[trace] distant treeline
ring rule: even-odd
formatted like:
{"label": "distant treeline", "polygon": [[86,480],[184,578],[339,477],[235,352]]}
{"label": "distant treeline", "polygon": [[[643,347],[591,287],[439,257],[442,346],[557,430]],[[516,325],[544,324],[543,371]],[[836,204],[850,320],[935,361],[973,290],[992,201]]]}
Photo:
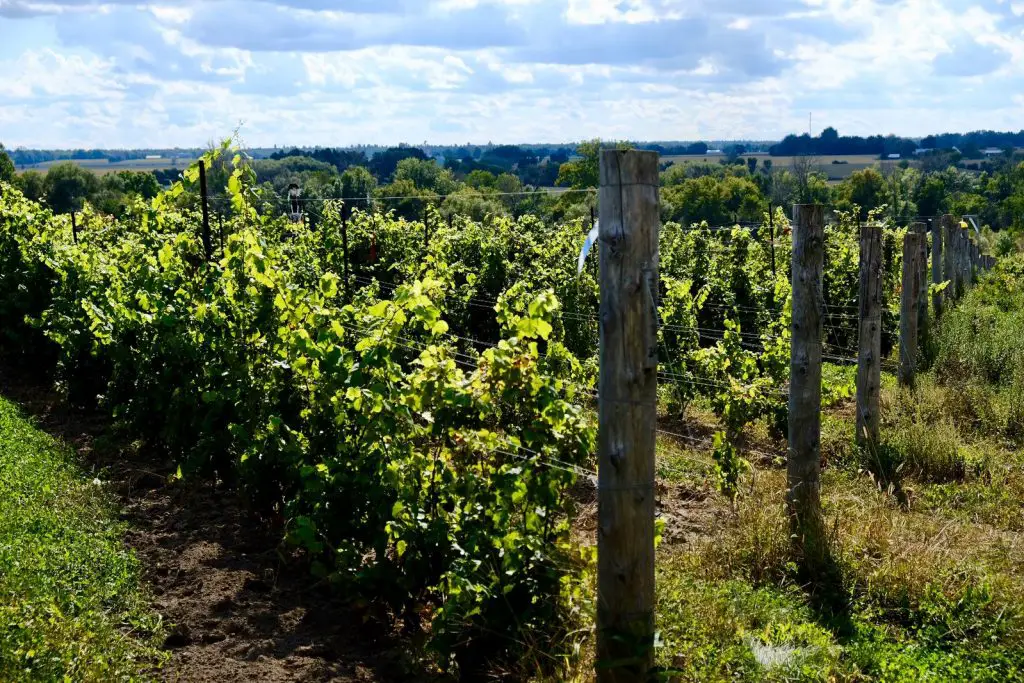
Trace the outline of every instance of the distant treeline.
{"label": "distant treeline", "polygon": [[133,160],[144,159],[148,156],[155,155],[167,158],[182,157],[191,159],[199,156],[206,151],[200,148],[186,149],[60,149],[49,150],[17,148],[7,150],[7,154],[17,166],[25,166],[48,162],[68,160],[106,160],[112,163]]}
{"label": "distant treeline", "polygon": [[1024,131],[1016,133],[1011,132],[977,131],[966,133],[949,133],[927,136],[921,139],[905,138],[894,136],[840,136],[835,128],[828,127],[816,138],[807,134],[787,136],[784,140],[770,148],[769,153],[773,156],[825,155],[829,156],[848,155],[880,155],[899,154],[904,157],[913,155],[917,149],[948,150],[956,148],[967,158],[976,158],[982,149],[989,148],[1009,149],[1024,146]]}

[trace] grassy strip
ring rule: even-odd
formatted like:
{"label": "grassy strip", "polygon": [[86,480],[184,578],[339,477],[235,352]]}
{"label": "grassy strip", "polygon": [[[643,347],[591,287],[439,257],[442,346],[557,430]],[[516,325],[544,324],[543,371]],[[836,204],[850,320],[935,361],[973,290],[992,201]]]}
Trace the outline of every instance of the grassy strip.
{"label": "grassy strip", "polygon": [[[745,479],[736,509],[721,520],[709,518],[708,536],[698,542],[661,547],[658,566],[659,664],[677,669],[676,681],[1024,681],[1024,542],[1020,512],[1024,504],[1024,456],[1004,425],[989,429],[970,415],[962,416],[949,407],[970,405],[966,384],[940,385],[933,375],[925,375],[913,396],[885,382],[882,445],[874,455],[860,454],[853,447],[849,411],[841,407],[823,416],[823,453],[828,463],[823,476],[823,493],[837,568],[832,594],[810,594],[789,560],[786,520],[782,504],[786,476],[779,464],[760,459]],[[659,439],[659,473],[666,481],[692,489],[713,490],[712,464],[706,452]],[[714,495],[706,502],[725,510],[727,503]]]}
{"label": "grassy strip", "polygon": [[12,403],[0,397],[0,681],[140,681],[159,659],[153,644],[160,625],[158,617],[150,613],[139,589],[137,560],[123,545],[120,526],[114,521],[99,482],[86,479],[74,463],[73,453],[49,436],[32,426]]}

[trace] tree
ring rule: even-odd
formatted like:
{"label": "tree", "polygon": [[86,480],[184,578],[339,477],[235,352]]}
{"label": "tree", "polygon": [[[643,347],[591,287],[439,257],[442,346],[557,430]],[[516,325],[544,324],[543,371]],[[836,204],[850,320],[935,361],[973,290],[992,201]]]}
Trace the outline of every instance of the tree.
{"label": "tree", "polygon": [[861,220],[867,219],[869,212],[888,202],[885,178],[876,168],[868,168],[853,173],[837,187],[837,198],[839,206],[846,210],[851,210],[855,206],[859,207]]}
{"label": "tree", "polygon": [[99,189],[99,182],[93,173],[71,162],[64,162],[52,166],[46,175],[44,186],[47,202],[55,213],[68,213],[81,209],[83,202]]}
{"label": "tree", "polygon": [[914,191],[914,199],[919,213],[924,216],[937,216],[945,213],[948,208],[949,197],[945,183],[941,175],[927,175]]}
{"label": "tree", "polygon": [[816,157],[808,156],[794,158],[792,166],[792,174],[795,181],[795,194],[794,201],[801,204],[822,203],[827,203],[831,195],[831,191],[827,184],[827,177],[817,171],[818,161]]}
{"label": "tree", "polygon": [[672,205],[669,214],[672,219],[687,224],[706,222],[711,225],[726,224],[735,220],[758,220],[764,208],[765,201],[760,189],[753,181],[745,177],[727,176],[719,178],[709,175],[696,178],[688,178],[677,184],[664,188],[663,195],[666,203]]}
{"label": "tree", "polygon": [[45,197],[45,175],[35,170],[29,170],[16,177],[15,182],[19,187],[24,196],[33,201],[42,201]]}
{"label": "tree", "polygon": [[363,199],[372,193],[376,188],[377,183],[375,178],[367,168],[360,166],[351,166],[341,174],[341,189],[342,197],[346,199]]}
{"label": "tree", "polygon": [[465,179],[465,184],[475,189],[492,188],[495,186],[496,178],[494,174],[488,171],[478,169],[470,172]]}
{"label": "tree", "polygon": [[394,175],[395,182],[402,180],[408,180],[421,190],[438,194],[446,194],[454,190],[457,185],[450,170],[439,166],[433,159],[425,160],[413,158],[405,158],[398,162]]}
{"label": "tree", "polygon": [[568,186],[573,189],[596,188],[599,183],[599,160],[602,142],[598,139],[582,142],[577,148],[577,155],[581,158],[564,163],[560,166],[556,185],[563,186]]}
{"label": "tree", "polygon": [[382,182],[390,179],[396,171],[400,161],[410,158],[426,160],[427,156],[420,148],[405,146],[400,146],[387,149],[374,155],[368,165],[370,171]]}
{"label": "tree", "polygon": [[4,146],[0,143],[0,182],[5,182],[14,183],[16,176],[16,171],[15,166],[11,159],[7,154]]}

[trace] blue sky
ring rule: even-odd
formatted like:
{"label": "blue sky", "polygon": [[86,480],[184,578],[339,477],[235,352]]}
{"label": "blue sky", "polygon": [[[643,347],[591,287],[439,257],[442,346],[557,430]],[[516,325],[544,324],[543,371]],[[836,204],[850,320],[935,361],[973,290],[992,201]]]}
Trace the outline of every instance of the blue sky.
{"label": "blue sky", "polygon": [[906,135],[985,128],[1018,130],[1024,126],[1024,0],[317,0],[107,0],[0,0],[0,141],[9,146],[59,147],[196,146],[226,136],[238,126],[247,145],[568,141],[591,137],[643,139],[770,139],[808,128],[808,112],[814,112],[814,132],[829,124],[848,134],[892,133]]}

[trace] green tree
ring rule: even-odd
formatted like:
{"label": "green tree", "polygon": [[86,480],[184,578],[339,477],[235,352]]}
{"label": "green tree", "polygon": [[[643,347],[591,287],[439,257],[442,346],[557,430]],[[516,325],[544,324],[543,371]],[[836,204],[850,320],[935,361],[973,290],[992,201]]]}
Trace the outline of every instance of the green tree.
{"label": "green tree", "polygon": [[948,208],[950,197],[943,179],[940,175],[927,175],[914,191],[914,200],[920,214],[924,216],[935,216],[943,214]]}
{"label": "green tree", "polygon": [[345,170],[341,175],[341,187],[342,197],[348,199],[361,199],[373,193],[376,188],[377,184],[376,180],[367,168],[360,166],[352,166]]}
{"label": "green tree", "polygon": [[496,179],[493,173],[485,170],[472,170],[466,177],[465,182],[466,185],[475,189],[490,188],[494,188]]}
{"label": "green tree", "polygon": [[851,210],[855,206],[859,207],[861,220],[865,220],[870,212],[888,202],[885,178],[876,168],[868,168],[853,173],[837,187],[837,206],[844,210]]}
{"label": "green tree", "polygon": [[16,178],[16,172],[15,165],[7,154],[3,144],[0,144],[0,182],[14,182]]}
{"label": "green tree", "polygon": [[47,202],[54,212],[61,213],[67,213],[81,209],[83,202],[99,189],[99,181],[93,173],[71,162],[62,162],[51,167],[46,176],[44,185]]}
{"label": "green tree", "polygon": [[577,155],[581,158],[564,163],[560,166],[556,184],[560,186],[568,186],[573,189],[596,188],[599,183],[599,162],[601,147],[601,142],[598,138],[580,144],[577,148]]}
{"label": "green tree", "polygon": [[409,181],[419,189],[430,193],[445,194],[455,190],[457,186],[450,169],[443,168],[432,159],[423,160],[414,158],[406,158],[398,162],[394,177],[395,182],[404,181]]}
{"label": "green tree", "polygon": [[16,177],[15,182],[19,187],[22,193],[29,199],[35,201],[42,201],[45,197],[45,175],[35,170],[29,170]]}

